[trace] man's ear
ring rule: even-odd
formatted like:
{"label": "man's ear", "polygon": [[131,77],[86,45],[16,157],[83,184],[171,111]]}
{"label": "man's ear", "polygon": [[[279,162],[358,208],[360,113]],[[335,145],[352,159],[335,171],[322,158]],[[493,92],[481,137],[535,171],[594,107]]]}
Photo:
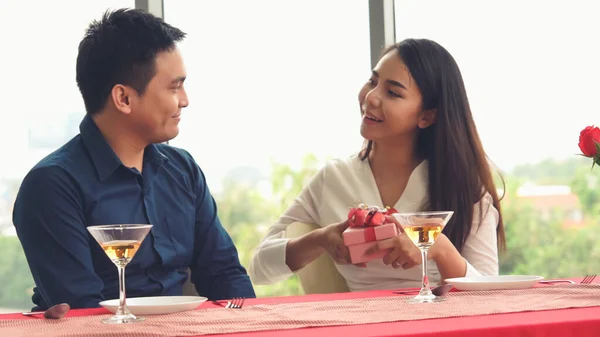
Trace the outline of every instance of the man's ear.
{"label": "man's ear", "polygon": [[432,125],[436,122],[437,110],[438,109],[432,109],[428,110],[424,110],[421,114],[420,119],[418,123],[418,127],[422,129],[424,129]]}
{"label": "man's ear", "polygon": [[127,114],[131,113],[131,96],[133,93],[133,89],[129,87],[119,84],[117,84],[112,88],[110,97],[112,102],[118,111],[122,113]]}

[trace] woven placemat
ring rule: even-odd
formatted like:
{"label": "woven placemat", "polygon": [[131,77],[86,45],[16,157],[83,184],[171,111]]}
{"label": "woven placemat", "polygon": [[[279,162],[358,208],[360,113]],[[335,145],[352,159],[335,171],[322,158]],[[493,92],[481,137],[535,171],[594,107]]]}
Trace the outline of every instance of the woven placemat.
{"label": "woven placemat", "polygon": [[102,324],[100,320],[111,315],[102,315],[65,318],[59,320],[27,319],[0,320],[0,336],[37,336],[94,337],[117,336],[127,337],[156,336],[196,336],[214,334],[272,330],[281,330],[302,328],[375,323],[467,316],[584,307],[600,306],[600,283],[589,285],[562,285],[516,290],[466,292],[454,292],[446,295],[447,301],[425,304],[412,304],[405,301],[411,296],[397,296],[327,301],[245,306],[241,309],[210,308],[167,315],[147,316],[145,321],[133,324],[115,325]]}

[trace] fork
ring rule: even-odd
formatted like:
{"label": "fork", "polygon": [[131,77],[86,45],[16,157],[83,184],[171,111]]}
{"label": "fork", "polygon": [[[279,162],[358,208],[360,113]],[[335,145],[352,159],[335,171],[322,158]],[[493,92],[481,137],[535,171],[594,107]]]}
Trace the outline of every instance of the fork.
{"label": "fork", "polygon": [[592,274],[590,275],[586,275],[581,282],[581,284],[591,284],[594,280],[596,278],[596,274]]}
{"label": "fork", "polygon": [[[565,279],[566,280],[542,280],[538,282],[541,283],[548,284],[557,283],[564,283],[577,284],[574,281]],[[582,279],[581,284],[590,284],[594,280],[596,276],[595,274],[590,274],[592,275],[587,275]]]}
{"label": "fork", "polygon": [[562,283],[576,284],[577,283],[571,280],[566,280],[566,279],[564,280],[542,280],[538,282],[544,284]]}
{"label": "fork", "polygon": [[227,303],[226,308],[235,309],[241,309],[243,306],[245,299],[245,298],[236,297]]}

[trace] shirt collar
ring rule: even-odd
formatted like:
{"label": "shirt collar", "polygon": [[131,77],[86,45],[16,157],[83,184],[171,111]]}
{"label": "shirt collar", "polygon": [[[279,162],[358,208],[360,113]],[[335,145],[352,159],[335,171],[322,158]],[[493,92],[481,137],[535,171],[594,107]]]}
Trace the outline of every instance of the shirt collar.
{"label": "shirt collar", "polygon": [[[93,120],[89,115],[86,115],[80,125],[80,134],[91,158],[94,166],[98,175],[98,180],[103,181],[107,178],[120,166],[124,166],[122,162],[110,146]],[[149,162],[157,164],[159,166],[165,163],[168,159],[158,148],[154,143],[145,148],[144,159],[144,163]]]}
{"label": "shirt collar", "polygon": [[153,144],[152,144],[148,146],[147,146],[144,153],[144,162],[150,162],[155,164],[158,166],[164,165],[163,164],[168,161],[168,157],[162,153],[159,149],[157,145]]}
{"label": "shirt collar", "polygon": [[[392,206],[399,212],[413,212],[420,211],[422,207],[426,205],[428,201],[428,185],[429,167],[428,160],[424,160],[411,172],[406,186],[401,196],[395,205],[381,205],[384,206]],[[366,175],[362,178],[369,182],[369,188],[373,188],[373,200],[381,200],[381,198],[368,160],[361,160],[356,154],[354,159],[359,166],[357,167]]]}

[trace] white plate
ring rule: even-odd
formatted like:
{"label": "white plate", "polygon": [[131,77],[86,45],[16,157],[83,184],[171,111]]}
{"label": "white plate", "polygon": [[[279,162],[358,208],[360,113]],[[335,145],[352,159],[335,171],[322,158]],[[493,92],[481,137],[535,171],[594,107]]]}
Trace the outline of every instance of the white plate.
{"label": "white plate", "polygon": [[532,287],[545,277],[540,276],[526,275],[501,275],[499,276],[490,276],[468,277],[454,278],[446,279],[445,281],[453,285],[453,287],[459,290],[469,290],[473,291],[488,290],[524,289]]}
{"label": "white plate", "polygon": [[[144,315],[167,314],[197,309],[196,308],[208,299],[206,297],[194,296],[159,296],[155,297],[126,298],[126,305],[133,315]],[[118,299],[114,299],[101,302],[99,304],[114,314],[118,307],[119,301]]]}

